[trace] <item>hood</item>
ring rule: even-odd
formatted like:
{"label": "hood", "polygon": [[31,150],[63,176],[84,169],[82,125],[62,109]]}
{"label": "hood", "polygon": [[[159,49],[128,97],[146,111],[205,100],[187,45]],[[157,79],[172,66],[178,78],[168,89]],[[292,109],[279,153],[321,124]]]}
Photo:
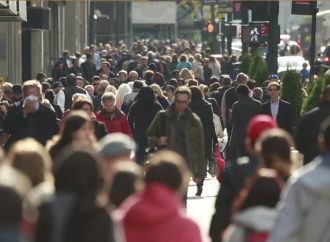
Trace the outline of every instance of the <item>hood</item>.
{"label": "hood", "polygon": [[176,216],[184,208],[177,193],[166,186],[159,183],[153,183],[147,185],[144,192],[142,194],[134,196],[126,202],[125,201],[123,205],[120,209],[122,213],[124,219],[124,223],[131,227],[131,226],[138,227],[143,227],[160,223]]}
{"label": "hood", "polygon": [[259,206],[251,208],[250,208],[238,213],[234,216],[234,222],[239,225],[254,230],[262,232],[269,232],[273,228],[275,221],[277,213],[277,211],[275,208],[271,208]]}
{"label": "hood", "polygon": [[311,190],[318,195],[325,197],[330,198],[330,188],[329,190],[330,184],[330,154],[318,157],[312,162],[303,167],[299,170],[293,175],[292,179],[295,180],[299,177],[302,184],[306,189]]}

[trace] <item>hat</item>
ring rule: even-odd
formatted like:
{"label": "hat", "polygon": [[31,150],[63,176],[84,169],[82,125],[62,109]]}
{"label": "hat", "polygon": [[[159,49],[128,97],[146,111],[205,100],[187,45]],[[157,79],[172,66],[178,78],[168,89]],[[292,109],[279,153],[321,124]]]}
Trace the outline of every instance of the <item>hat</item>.
{"label": "hat", "polygon": [[131,152],[135,150],[136,146],[135,142],[129,136],[122,133],[111,133],[113,134],[109,134],[100,140],[99,145],[99,153],[103,156],[115,156],[120,155]]}
{"label": "hat", "polygon": [[269,79],[279,79],[279,76],[276,74],[271,74],[269,77]]}
{"label": "hat", "polygon": [[17,84],[13,85],[12,89],[12,93],[15,94],[22,94],[22,86],[20,84]]}
{"label": "hat", "polygon": [[63,86],[62,82],[58,81],[53,84],[53,89],[60,87],[64,87]]}
{"label": "hat", "polygon": [[250,140],[250,143],[254,143],[264,131],[273,128],[277,128],[278,126],[276,122],[271,116],[262,114],[260,115],[258,115],[251,119],[247,127],[247,136]]}

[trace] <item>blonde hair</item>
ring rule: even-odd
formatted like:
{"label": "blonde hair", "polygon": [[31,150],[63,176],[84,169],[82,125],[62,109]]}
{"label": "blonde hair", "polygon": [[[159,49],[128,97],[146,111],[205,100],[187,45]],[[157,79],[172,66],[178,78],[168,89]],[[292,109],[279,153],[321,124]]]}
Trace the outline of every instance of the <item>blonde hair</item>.
{"label": "blonde hair", "polygon": [[49,154],[46,150],[44,146],[43,146],[32,138],[28,138],[19,141],[14,144],[9,151],[6,163],[20,171],[26,175],[30,180],[33,186],[35,186],[45,181],[47,177],[51,174],[51,170],[52,166],[51,159]]}
{"label": "blonde hair", "polygon": [[111,84],[106,80],[101,80],[100,85],[100,90],[99,88],[100,92],[105,92],[106,88]]}
{"label": "blonde hair", "polygon": [[116,95],[117,89],[114,87],[116,86],[110,85],[105,89],[105,93],[108,92],[110,92],[114,94],[115,95]]}
{"label": "blonde hair", "polygon": [[116,93],[116,107],[119,109],[121,109],[122,104],[124,99],[124,97],[126,94],[131,92],[131,89],[127,83],[124,83],[120,85]]}
{"label": "blonde hair", "polygon": [[193,79],[194,79],[194,75],[193,74],[189,69],[185,68],[184,68],[180,71],[180,75],[184,80]]}
{"label": "blonde hair", "polygon": [[28,88],[37,88],[39,91],[41,96],[42,92],[42,87],[40,83],[36,80],[30,80],[25,82],[24,81],[22,89],[23,93],[24,94]]}
{"label": "blonde hair", "polygon": [[165,97],[161,88],[159,85],[154,83],[155,84],[150,85],[150,86],[159,96],[164,97]]}

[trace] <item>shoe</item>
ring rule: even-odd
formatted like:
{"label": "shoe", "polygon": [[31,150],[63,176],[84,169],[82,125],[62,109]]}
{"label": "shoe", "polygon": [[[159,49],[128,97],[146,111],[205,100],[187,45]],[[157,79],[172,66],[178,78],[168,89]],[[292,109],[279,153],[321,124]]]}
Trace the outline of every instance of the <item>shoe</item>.
{"label": "shoe", "polygon": [[197,185],[197,191],[195,195],[197,196],[201,196],[203,190],[203,186]]}

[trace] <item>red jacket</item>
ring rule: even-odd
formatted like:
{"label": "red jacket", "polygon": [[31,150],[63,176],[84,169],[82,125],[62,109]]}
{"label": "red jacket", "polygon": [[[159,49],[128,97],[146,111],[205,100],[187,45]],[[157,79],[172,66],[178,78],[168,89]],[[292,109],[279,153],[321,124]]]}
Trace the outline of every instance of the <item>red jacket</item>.
{"label": "red jacket", "polygon": [[126,200],[118,210],[114,213],[114,217],[124,230],[125,242],[202,242],[201,235],[198,225],[186,216],[183,205],[177,193],[161,183],[152,183],[147,185],[145,191],[141,194],[134,195]]}
{"label": "red jacket", "polygon": [[123,112],[116,108],[115,107],[114,116],[111,121],[108,113],[102,110],[96,113],[96,117],[98,121],[100,121],[104,123],[108,133],[120,132],[128,135],[132,138],[132,133],[129,124],[125,115]]}

